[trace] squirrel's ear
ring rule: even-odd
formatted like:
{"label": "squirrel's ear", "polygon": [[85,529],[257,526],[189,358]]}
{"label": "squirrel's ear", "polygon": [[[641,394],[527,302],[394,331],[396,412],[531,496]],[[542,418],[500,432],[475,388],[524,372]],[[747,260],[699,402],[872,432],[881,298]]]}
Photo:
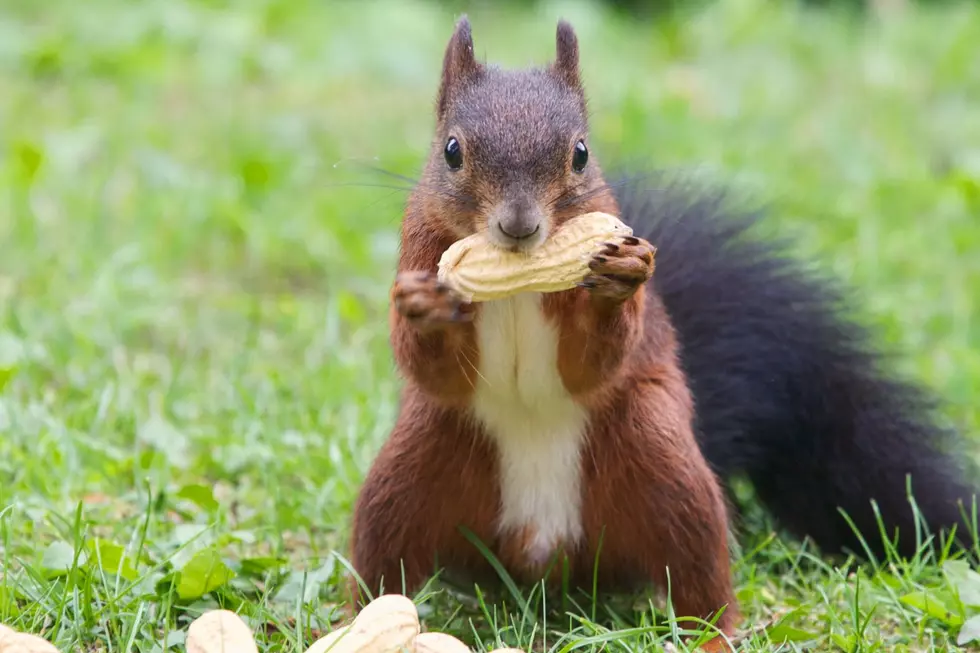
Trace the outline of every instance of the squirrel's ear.
{"label": "squirrel's ear", "polygon": [[470,24],[467,16],[463,14],[458,21],[453,34],[446,48],[443,63],[442,77],[437,100],[437,115],[442,118],[452,100],[454,93],[473,78],[480,74],[482,66],[475,58]]}
{"label": "squirrel's ear", "polygon": [[558,77],[572,88],[581,89],[581,85],[579,69],[579,53],[577,37],[571,24],[564,20],[560,20],[557,25],[556,40],[556,59],[551,69]]}

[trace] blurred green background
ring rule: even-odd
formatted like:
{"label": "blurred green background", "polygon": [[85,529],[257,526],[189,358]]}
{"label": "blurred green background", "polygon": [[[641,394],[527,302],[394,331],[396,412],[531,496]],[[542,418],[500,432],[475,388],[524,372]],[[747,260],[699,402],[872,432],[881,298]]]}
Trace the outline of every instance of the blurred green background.
{"label": "blurred green background", "polygon": [[[616,2],[448,3],[406,1],[216,0],[0,0],[0,513],[5,580],[0,589],[0,621],[47,633],[62,642],[137,642],[141,651],[185,625],[182,602],[200,606],[245,597],[280,620],[332,598],[340,568],[327,552],[345,544],[351,500],[395,413],[398,383],[388,348],[385,316],[405,189],[370,166],[415,177],[427,150],[442,52],[460,10],[470,13],[478,56],[510,67],[546,63],[553,56],[555,20],[564,16],[576,25],[592,113],[592,149],[607,168],[672,167],[707,175],[771,206],[768,229],[796,238],[797,253],[851,284],[865,317],[879,327],[883,342],[904,353],[897,364],[941,393],[945,413],[974,438],[980,425],[976,399],[980,381],[980,5],[972,3],[704,1],[652,12]],[[220,557],[228,582],[176,590],[166,584],[198,553]],[[113,584],[84,563],[96,541],[131,559],[131,586]],[[302,570],[315,571],[303,591]]]}

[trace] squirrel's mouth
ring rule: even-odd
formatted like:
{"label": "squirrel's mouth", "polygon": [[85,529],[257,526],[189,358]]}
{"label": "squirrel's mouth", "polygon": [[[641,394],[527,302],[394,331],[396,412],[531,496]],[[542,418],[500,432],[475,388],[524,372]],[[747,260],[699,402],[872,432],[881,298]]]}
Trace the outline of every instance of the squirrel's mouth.
{"label": "squirrel's mouth", "polygon": [[541,223],[535,225],[534,229],[523,235],[514,235],[510,233],[498,222],[491,225],[489,229],[490,233],[490,240],[499,247],[512,251],[529,251],[537,247],[544,241],[546,236]]}

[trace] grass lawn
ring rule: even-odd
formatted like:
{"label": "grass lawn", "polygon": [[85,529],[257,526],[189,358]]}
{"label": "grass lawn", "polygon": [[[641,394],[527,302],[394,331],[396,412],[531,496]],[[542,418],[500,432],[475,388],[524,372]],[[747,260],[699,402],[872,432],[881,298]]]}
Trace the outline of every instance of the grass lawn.
{"label": "grass lawn", "polygon": [[[394,418],[399,383],[387,344],[386,311],[404,192],[368,165],[415,176],[428,146],[441,54],[455,15],[419,0],[354,3],[272,0],[217,1],[3,0],[0,17],[0,623],[42,634],[65,651],[180,651],[189,620],[218,603],[240,611],[256,630],[261,651],[300,651],[336,617],[351,506],[361,479]],[[906,353],[899,365],[942,393],[946,414],[973,437],[980,436],[980,13],[977,3],[893,10],[868,24],[828,10],[804,14],[787,3],[739,0],[718,4],[681,20],[646,24],[584,2],[544,3],[532,8],[483,3],[470,11],[478,54],[509,66],[548,61],[558,14],[577,25],[593,114],[593,149],[607,167],[630,164],[697,167],[772,205],[771,230],[798,237],[799,251],[848,281],[886,342]],[[742,646],[760,652],[789,635],[786,650],[945,650],[980,632],[980,579],[960,563],[926,559],[878,567],[828,566],[799,543],[776,536],[758,515],[734,568],[747,625],[771,624]],[[481,651],[503,643],[543,650],[655,650],[671,633],[655,633],[644,603],[557,606],[548,614],[532,596],[525,613],[512,599],[485,604],[442,591],[421,603],[428,628],[453,632]]]}

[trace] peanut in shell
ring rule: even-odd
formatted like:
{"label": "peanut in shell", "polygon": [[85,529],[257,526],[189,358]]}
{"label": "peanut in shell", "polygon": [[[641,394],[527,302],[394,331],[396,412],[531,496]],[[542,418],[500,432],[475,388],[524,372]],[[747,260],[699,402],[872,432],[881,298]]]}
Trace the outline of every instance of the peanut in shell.
{"label": "peanut in shell", "polygon": [[5,631],[0,632],[0,653],[59,653],[59,649],[46,640],[38,636],[27,633],[14,631],[5,627]]}
{"label": "peanut in shell", "polygon": [[336,630],[316,641],[307,649],[306,653],[398,653],[415,650],[415,641],[420,631],[420,627],[417,610],[413,602],[403,595],[392,594],[380,596],[365,606],[350,625]]}
{"label": "peanut in shell", "polygon": [[415,653],[473,653],[472,649],[458,639],[448,634],[436,632],[428,632],[417,635],[415,642]]}
{"label": "peanut in shell", "polygon": [[491,301],[524,292],[556,292],[573,288],[590,273],[589,263],[593,255],[601,249],[602,243],[631,236],[633,230],[612,214],[594,212],[576,216],[558,227],[541,245],[527,252],[507,250],[493,243],[485,230],[453,243],[443,254],[438,265],[438,279],[452,288],[469,302]]}
{"label": "peanut in shell", "polygon": [[192,622],[188,629],[186,640],[187,653],[223,653],[233,651],[237,653],[257,653],[257,647],[250,629],[238,615],[228,610],[212,610],[205,613]]}

